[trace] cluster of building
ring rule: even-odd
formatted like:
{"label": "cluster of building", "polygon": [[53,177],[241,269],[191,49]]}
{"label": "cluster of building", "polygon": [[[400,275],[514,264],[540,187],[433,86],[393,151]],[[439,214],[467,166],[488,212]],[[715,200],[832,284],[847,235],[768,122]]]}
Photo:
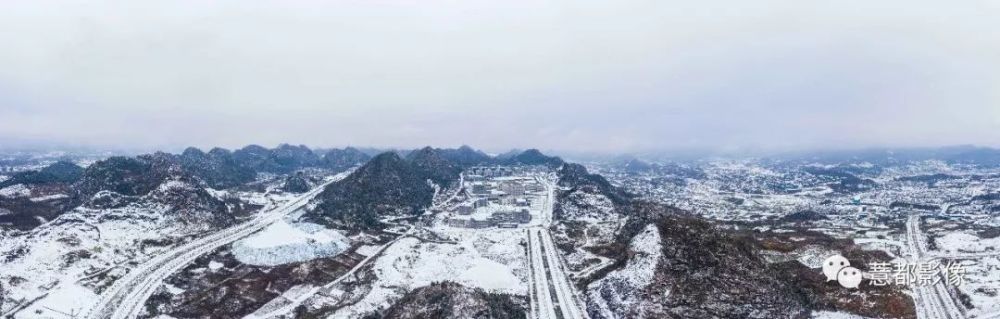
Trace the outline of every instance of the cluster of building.
{"label": "cluster of building", "polygon": [[487,228],[491,227],[510,228],[517,228],[519,224],[525,224],[530,222],[532,218],[527,208],[518,210],[500,211],[492,213],[490,217],[485,219],[467,218],[448,218],[444,221],[448,226],[466,228]]}
{"label": "cluster of building", "polygon": [[480,179],[485,178],[489,178],[504,177],[513,175],[514,171],[511,167],[497,166],[476,166],[478,167],[473,167],[466,170],[466,175],[480,177]]}
{"label": "cluster of building", "polygon": [[[456,215],[445,219],[446,224],[453,227],[474,228],[485,228],[492,227],[515,228],[520,224],[530,223],[532,217],[529,211],[532,201],[528,193],[535,193],[544,191],[544,186],[533,179],[510,177],[517,173],[516,168],[502,167],[475,167],[466,171],[466,183],[469,200],[455,208]],[[501,205],[506,206],[486,215],[490,211],[487,207],[492,205]],[[477,210],[483,213],[476,214]]]}

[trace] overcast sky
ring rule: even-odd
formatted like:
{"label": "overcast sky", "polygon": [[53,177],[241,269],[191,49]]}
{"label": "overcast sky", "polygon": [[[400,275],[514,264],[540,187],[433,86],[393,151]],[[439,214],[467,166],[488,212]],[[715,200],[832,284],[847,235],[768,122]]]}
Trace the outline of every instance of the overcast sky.
{"label": "overcast sky", "polygon": [[291,143],[315,146],[456,146],[464,143],[489,150],[533,147],[555,150],[612,152],[684,149],[792,149],[969,144],[1000,146],[1000,1],[663,1],[534,0],[530,1],[378,1],[205,1],[13,0],[0,2],[0,143],[54,142],[79,145],[155,148]]}

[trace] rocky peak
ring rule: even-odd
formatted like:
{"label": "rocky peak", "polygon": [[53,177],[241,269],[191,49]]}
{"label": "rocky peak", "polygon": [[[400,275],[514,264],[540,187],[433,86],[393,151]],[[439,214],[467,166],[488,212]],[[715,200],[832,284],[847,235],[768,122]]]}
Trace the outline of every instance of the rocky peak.
{"label": "rocky peak", "polygon": [[81,179],[76,188],[83,196],[88,197],[102,190],[106,190],[128,196],[139,196],[144,195],[155,189],[170,176],[181,171],[179,166],[163,153],[133,157],[116,156],[99,161],[91,165],[85,170]]}
{"label": "rocky peak", "polygon": [[194,158],[199,158],[206,157],[206,154],[201,150],[195,147],[188,147],[182,152],[181,156],[185,157]]}
{"label": "rocky peak", "polygon": [[442,186],[446,186],[457,180],[462,168],[457,165],[443,156],[442,151],[429,147],[427,147],[411,152],[407,157],[407,159],[416,171],[416,173]]}
{"label": "rocky peak", "polygon": [[524,165],[541,165],[548,166],[552,168],[556,168],[560,166],[564,163],[562,159],[558,157],[544,155],[543,153],[536,149],[529,149],[512,157],[506,161],[510,164],[517,165],[517,164]]}
{"label": "rocky peak", "polygon": [[456,149],[440,149],[441,156],[462,167],[468,167],[482,164],[493,160],[490,156],[478,150],[476,150],[466,145],[464,145]]}
{"label": "rocky peak", "polygon": [[307,220],[337,227],[367,229],[380,227],[379,217],[386,215],[398,215],[415,213],[430,205],[434,190],[426,183],[427,177],[422,175],[419,170],[393,152],[386,152],[376,156],[343,180],[329,185],[316,199],[317,207],[303,216]]}
{"label": "rocky peak", "polygon": [[79,180],[83,173],[83,168],[71,162],[65,161],[58,161],[43,168],[37,171],[32,171],[20,172],[12,176],[10,179],[0,182],[0,188],[6,187],[11,185],[20,184],[31,185],[53,183],[73,183]]}

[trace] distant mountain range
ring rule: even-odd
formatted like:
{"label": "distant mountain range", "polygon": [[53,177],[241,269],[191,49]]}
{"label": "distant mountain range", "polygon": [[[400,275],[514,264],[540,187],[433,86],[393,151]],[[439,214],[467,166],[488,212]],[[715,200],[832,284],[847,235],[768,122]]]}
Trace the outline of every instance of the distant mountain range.
{"label": "distant mountain range", "polygon": [[[0,188],[18,184],[32,185],[59,184],[69,188],[65,205],[56,206],[18,200],[15,206],[14,200],[0,197],[0,207],[19,207],[18,212],[32,212],[27,216],[16,216],[22,220],[33,221],[32,216],[44,216],[48,220],[71,208],[91,202],[93,196],[104,191],[114,193],[113,197],[104,196],[93,205],[120,205],[116,196],[133,197],[147,195],[168,180],[177,180],[201,187],[219,189],[233,188],[255,181],[260,174],[287,175],[299,170],[312,168],[339,171],[367,163],[346,179],[330,186],[318,197],[321,203],[316,210],[305,216],[323,224],[365,228],[378,227],[377,217],[386,214],[414,213],[429,206],[434,190],[427,181],[446,187],[458,180],[460,171],[475,165],[545,165],[557,167],[564,162],[559,158],[547,156],[536,150],[529,150],[495,158],[468,146],[451,149],[426,147],[410,151],[388,151],[373,157],[358,148],[329,149],[320,154],[303,145],[283,144],[271,149],[254,144],[233,151],[215,147],[207,152],[191,147],[178,154],[160,152],[135,156],[114,156],[95,162],[84,169],[70,162],[61,161],[37,171],[20,172],[0,183]],[[310,182],[293,174],[286,178],[284,189],[291,192],[302,192],[311,187]]]}
{"label": "distant mountain range", "polygon": [[770,151],[738,151],[734,152],[703,150],[650,151],[630,153],[598,153],[562,152],[556,153],[571,160],[590,162],[625,163],[635,159],[641,159],[648,162],[686,162],[710,159],[727,158],[738,159],[753,158],[780,161],[814,162],[826,164],[833,164],[847,162],[869,162],[875,164],[895,164],[913,161],[939,160],[951,163],[956,163],[995,166],[1000,164],[1000,148],[966,145],[937,147],[880,147],[834,150]]}
{"label": "distant mountain range", "polygon": [[[329,150],[321,157],[307,147],[284,144],[272,149],[252,145],[233,151],[215,147],[206,153],[196,148],[187,148],[180,155],[161,152],[135,156],[113,156],[97,161],[85,168],[66,161],[59,161],[39,170],[16,173],[0,183],[0,188],[21,184],[27,186],[51,189],[58,188],[65,198],[45,201],[33,201],[26,198],[11,198],[0,196],[0,208],[13,212],[0,217],[0,223],[9,223],[20,229],[30,229],[80,205],[93,205],[104,207],[123,205],[135,197],[147,195],[168,181],[182,181],[197,188],[183,198],[187,206],[196,206],[225,211],[224,206],[214,202],[211,196],[207,196],[203,188],[224,189],[241,186],[256,180],[260,174],[288,174],[298,170],[311,168],[328,169],[339,171],[364,163],[369,157],[357,150],[349,148]],[[294,191],[310,185],[300,183],[290,186]],[[101,192],[111,192],[99,198],[93,197]]]}

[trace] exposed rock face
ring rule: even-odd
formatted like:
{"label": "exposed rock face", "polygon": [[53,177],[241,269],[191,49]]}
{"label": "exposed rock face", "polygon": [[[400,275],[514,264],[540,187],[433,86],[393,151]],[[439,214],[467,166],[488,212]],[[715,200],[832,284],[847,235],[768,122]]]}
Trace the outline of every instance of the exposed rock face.
{"label": "exposed rock face", "polygon": [[394,153],[388,152],[376,156],[345,179],[330,185],[316,198],[317,207],[303,216],[306,220],[330,226],[366,229],[380,227],[379,217],[386,215],[412,214],[430,205],[434,191],[420,171]]}
{"label": "exposed rock face", "polygon": [[476,318],[484,319],[495,318],[526,318],[526,297],[487,292],[481,289],[472,289],[453,282],[442,282],[412,290],[382,314],[374,314],[367,318],[399,319]]}

